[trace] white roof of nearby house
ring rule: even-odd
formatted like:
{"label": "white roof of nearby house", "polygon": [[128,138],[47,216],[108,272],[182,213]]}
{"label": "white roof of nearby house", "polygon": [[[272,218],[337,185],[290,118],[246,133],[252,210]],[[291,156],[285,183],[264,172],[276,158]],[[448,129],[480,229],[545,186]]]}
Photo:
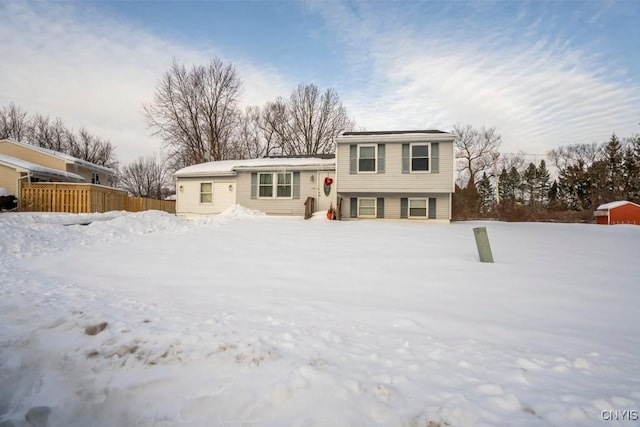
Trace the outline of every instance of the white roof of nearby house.
{"label": "white roof of nearby house", "polygon": [[336,143],[341,144],[363,142],[372,141],[372,140],[384,142],[418,142],[426,140],[431,141],[451,141],[455,139],[456,135],[438,130],[395,130],[393,131],[364,131],[342,132],[336,139]]}
{"label": "white roof of nearby house", "polygon": [[636,206],[640,206],[632,202],[626,201],[613,201],[615,202],[611,202],[598,206],[597,210],[608,210],[622,206],[628,204],[632,204]]}
{"label": "white roof of nearby house", "polygon": [[86,161],[64,153],[30,144],[10,139],[4,139],[1,141],[7,141],[20,146],[45,154],[64,160],[67,163],[77,164],[96,171],[106,173],[111,175],[115,175],[116,171],[110,168]]}
{"label": "white roof of nearby house", "polygon": [[62,178],[68,181],[84,182],[85,178],[79,175],[59,170],[46,167],[7,155],[0,154],[0,164],[14,168],[20,172],[30,173],[34,175],[49,178]]}
{"label": "white roof of nearby house", "polygon": [[174,175],[177,177],[192,177],[218,175],[235,175],[236,171],[247,170],[253,170],[276,169],[282,168],[300,170],[318,169],[325,170],[335,170],[335,158],[327,159],[311,157],[306,158],[264,158],[244,160],[226,160],[203,163],[186,167],[177,171]]}

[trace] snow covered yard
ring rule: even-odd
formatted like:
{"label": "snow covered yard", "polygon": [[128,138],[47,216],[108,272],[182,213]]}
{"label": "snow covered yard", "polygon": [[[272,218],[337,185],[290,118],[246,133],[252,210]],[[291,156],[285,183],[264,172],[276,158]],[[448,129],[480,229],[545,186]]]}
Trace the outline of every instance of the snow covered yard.
{"label": "snow covered yard", "polygon": [[[47,427],[68,426],[555,426],[632,425],[634,420],[602,421],[603,411],[640,410],[640,337],[638,333],[640,290],[640,226],[486,223],[496,264],[479,264],[470,222],[441,227],[410,222],[347,222],[266,217],[236,207],[215,218],[188,221],[157,212],[90,215],[0,214],[0,426],[29,426],[24,415],[35,406],[50,407]],[[85,335],[85,327],[107,322],[107,329],[95,335]],[[61,225],[96,220],[91,225]]]}

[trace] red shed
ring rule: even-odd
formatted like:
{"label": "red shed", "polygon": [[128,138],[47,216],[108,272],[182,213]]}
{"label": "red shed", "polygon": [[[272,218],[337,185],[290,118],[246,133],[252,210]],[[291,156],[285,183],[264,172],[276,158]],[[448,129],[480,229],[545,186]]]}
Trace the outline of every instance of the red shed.
{"label": "red shed", "polygon": [[640,225],[640,205],[627,201],[616,201],[600,205],[594,213],[597,220],[597,224],[636,224]]}

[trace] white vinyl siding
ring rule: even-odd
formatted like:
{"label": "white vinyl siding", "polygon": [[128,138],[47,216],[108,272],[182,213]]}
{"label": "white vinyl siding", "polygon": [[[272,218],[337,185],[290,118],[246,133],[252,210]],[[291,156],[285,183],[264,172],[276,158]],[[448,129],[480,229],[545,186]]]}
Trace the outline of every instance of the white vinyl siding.
{"label": "white vinyl siding", "polygon": [[212,182],[204,182],[200,183],[200,203],[209,203],[209,204],[213,202],[213,186]]}
{"label": "white vinyl siding", "polygon": [[[433,159],[429,158],[430,173],[402,173],[402,143],[385,143],[385,169],[384,174],[376,173],[350,173],[350,146],[358,146],[355,144],[338,144],[337,149],[336,181],[338,193],[343,194],[368,193],[375,192],[379,194],[400,193],[406,194],[443,193],[454,193],[454,154],[453,143],[439,141],[439,163],[438,174],[433,169]],[[435,155],[431,147],[429,155]],[[354,162],[357,167],[357,160],[354,156]]]}
{"label": "white vinyl siding", "polygon": [[[415,193],[407,196],[396,194],[385,194],[383,198],[384,202],[384,219],[403,219],[402,213],[401,200],[404,199],[408,202],[404,218],[408,218],[408,212],[409,208],[408,199],[421,199],[427,201],[427,217],[416,217],[411,220],[416,220],[420,219],[428,222],[432,221],[445,222],[450,220],[450,195],[447,193],[430,193],[426,194],[422,193]],[[350,194],[342,194],[339,196],[343,198],[343,219],[350,219],[358,217],[357,200],[364,198],[372,198],[381,199],[372,193],[360,194],[352,193]],[[435,210],[431,210],[432,206],[428,203],[430,199],[435,199]],[[350,208],[352,200],[355,206],[352,216]],[[376,206],[376,210],[379,210],[379,206]]]}
{"label": "white vinyl siding", "polygon": [[[261,211],[271,215],[287,215],[304,216],[304,203],[308,196],[316,199],[316,208],[319,209],[319,200],[324,197],[324,176],[336,177],[332,171],[293,171],[294,175],[292,189],[292,193],[293,197],[283,198],[272,197],[270,198],[260,198],[251,196],[251,180],[252,172],[248,171],[244,171],[238,172],[237,179],[237,203],[245,207]],[[326,202],[327,208],[330,202],[336,207],[336,191],[332,188],[330,199]],[[256,188],[257,186],[257,173],[253,172],[256,177]],[[297,173],[299,178],[294,178]],[[335,186],[335,180],[332,186]]]}

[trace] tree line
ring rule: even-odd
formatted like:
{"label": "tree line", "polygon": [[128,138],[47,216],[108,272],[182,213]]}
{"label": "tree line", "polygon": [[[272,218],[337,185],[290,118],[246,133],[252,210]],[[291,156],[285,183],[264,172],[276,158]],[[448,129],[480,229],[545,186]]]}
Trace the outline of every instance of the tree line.
{"label": "tree line", "polygon": [[544,158],[538,162],[526,162],[524,154],[501,155],[499,151],[501,140],[493,128],[488,130],[457,126],[454,132],[461,136],[456,140],[456,155],[460,174],[453,201],[454,216],[458,219],[476,218],[494,218],[510,220],[574,220],[591,221],[593,211],[601,204],[617,200],[627,200],[640,204],[640,136],[636,135],[621,140],[614,132],[608,142],[585,144],[573,144],[559,147],[548,152],[547,156],[558,175],[553,179]]}
{"label": "tree line", "polygon": [[61,152],[101,165],[118,169],[117,185],[135,196],[161,198],[167,195],[172,172],[183,167],[210,161],[255,158],[270,156],[287,156],[327,154],[335,152],[334,140],[340,132],[353,129],[355,125],[334,89],[321,90],[314,84],[300,84],[286,97],[278,97],[260,106],[239,107],[243,90],[243,82],[234,65],[215,58],[209,63],[188,68],[174,60],[157,85],[151,102],[143,104],[144,119],[153,135],[159,138],[165,150],[164,157],[143,156],[119,168],[115,150],[110,141],[92,135],[83,127],[77,132],[65,126],[61,120],[38,114],[30,115],[14,103],[0,110],[0,138],[9,138]]}
{"label": "tree line", "polygon": [[115,148],[111,142],[93,134],[83,127],[76,131],[68,127],[58,118],[52,120],[49,116],[38,113],[29,114],[19,106],[12,103],[7,106],[0,107],[0,139],[11,139],[21,142],[26,142],[44,148],[68,154],[77,158],[103,166],[112,168],[116,168],[118,163]]}
{"label": "tree line", "polygon": [[187,67],[175,61],[164,74],[157,85],[152,102],[143,105],[145,120],[155,136],[159,137],[167,151],[168,167],[173,170],[194,164],[210,161],[280,156],[311,155],[333,153],[335,137],[342,131],[351,130],[355,124],[349,117],[335,89],[320,90],[315,84],[299,84],[287,98],[279,97],[260,106],[248,106],[243,109],[239,106],[243,88],[243,83],[235,67],[215,57],[209,64]]}

